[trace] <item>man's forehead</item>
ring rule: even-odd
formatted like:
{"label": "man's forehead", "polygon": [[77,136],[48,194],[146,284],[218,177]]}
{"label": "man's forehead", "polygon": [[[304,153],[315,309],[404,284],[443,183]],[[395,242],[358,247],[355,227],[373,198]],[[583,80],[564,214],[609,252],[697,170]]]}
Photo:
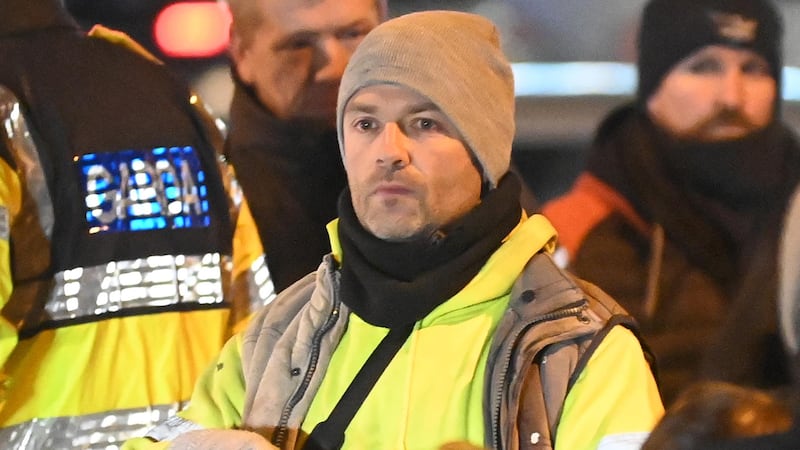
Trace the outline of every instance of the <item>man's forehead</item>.
{"label": "man's forehead", "polygon": [[310,9],[328,0],[262,0],[262,4],[269,7],[270,9],[279,10]]}
{"label": "man's forehead", "polygon": [[265,21],[269,22],[270,26],[276,26],[289,31],[295,29],[313,29],[318,28],[322,29],[337,26],[345,26],[360,20],[374,19],[378,17],[378,10],[376,0],[261,0],[263,14]]}
{"label": "man's forehead", "polygon": [[684,61],[690,61],[694,59],[705,57],[717,57],[721,58],[726,57],[731,57],[743,60],[759,59],[765,62],[768,60],[765,56],[750,48],[733,45],[723,44],[711,44],[701,47],[684,59]]}
{"label": "man's forehead", "polygon": [[372,112],[382,109],[402,107],[403,112],[411,114],[430,111],[441,112],[441,109],[432,100],[416,91],[405,86],[391,83],[377,83],[363,88],[356,92],[347,103],[344,108],[345,112],[353,111]]}

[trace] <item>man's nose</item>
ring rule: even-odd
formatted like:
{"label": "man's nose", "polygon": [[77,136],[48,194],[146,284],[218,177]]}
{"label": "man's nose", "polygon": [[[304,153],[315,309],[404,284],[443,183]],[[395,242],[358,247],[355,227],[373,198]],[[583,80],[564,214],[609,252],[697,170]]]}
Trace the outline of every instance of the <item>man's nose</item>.
{"label": "man's nose", "polygon": [[409,139],[400,126],[394,122],[385,124],[379,144],[379,152],[376,159],[378,165],[397,170],[402,168],[408,165],[410,161],[409,144]]}
{"label": "man's nose", "polygon": [[329,36],[321,39],[318,44],[317,49],[317,60],[316,64],[318,69],[315,75],[316,81],[323,81],[340,80],[343,74],[352,52],[351,48],[340,39],[334,36]]}
{"label": "man's nose", "polygon": [[744,90],[744,76],[740,69],[727,70],[723,75],[718,91],[718,102],[727,108],[735,110],[740,108],[743,102]]}

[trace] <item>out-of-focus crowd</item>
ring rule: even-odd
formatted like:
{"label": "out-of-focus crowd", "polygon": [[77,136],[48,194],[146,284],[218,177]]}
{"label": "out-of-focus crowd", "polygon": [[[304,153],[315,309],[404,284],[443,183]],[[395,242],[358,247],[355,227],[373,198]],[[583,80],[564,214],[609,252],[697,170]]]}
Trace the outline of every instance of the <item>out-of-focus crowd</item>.
{"label": "out-of-focus crowd", "polygon": [[225,127],[181,77],[125,34],[99,25],[84,31],[59,0],[0,0],[0,447],[12,449],[611,449],[798,448],[800,329],[800,140],[781,118],[784,20],[770,0],[650,0],[643,6],[637,39],[637,95],[599,122],[584,168],[568,192],[540,206],[511,159],[515,105],[513,74],[498,27],[482,14],[428,9],[391,17],[386,0],[226,0],[232,17],[229,52],[234,89]]}

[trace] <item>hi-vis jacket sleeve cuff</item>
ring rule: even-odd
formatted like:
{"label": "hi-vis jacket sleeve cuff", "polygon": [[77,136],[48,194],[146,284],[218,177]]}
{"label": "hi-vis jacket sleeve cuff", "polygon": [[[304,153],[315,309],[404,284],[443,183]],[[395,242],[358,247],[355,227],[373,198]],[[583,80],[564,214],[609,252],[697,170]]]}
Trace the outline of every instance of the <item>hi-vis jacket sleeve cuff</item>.
{"label": "hi-vis jacket sleeve cuff", "polygon": [[628,328],[616,326],[608,334],[593,355],[566,398],[556,437],[556,450],[586,450],[590,449],[617,450],[639,449],[651,430],[662,416],[664,411],[655,380],[637,339]]}

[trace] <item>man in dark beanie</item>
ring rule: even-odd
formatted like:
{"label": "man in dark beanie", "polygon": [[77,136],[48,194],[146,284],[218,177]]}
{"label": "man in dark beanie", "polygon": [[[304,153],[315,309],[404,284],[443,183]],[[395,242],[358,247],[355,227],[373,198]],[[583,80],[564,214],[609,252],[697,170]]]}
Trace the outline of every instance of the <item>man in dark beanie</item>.
{"label": "man in dark beanie", "polygon": [[339,219],[329,227],[333,253],[325,257],[319,270],[286,289],[251,322],[250,328],[233,339],[199,385],[190,407],[148,435],[158,443],[143,439],[129,442],[130,449],[170,447],[200,449],[437,449],[452,443],[452,448],[541,449],[637,448],[662,412],[655,381],[628,317],[607,295],[558,269],[551,257],[556,232],[542,215],[525,216],[518,200],[520,183],[508,169],[514,132],[514,86],[511,68],[501,50],[495,25],[478,15],[450,11],[428,11],[397,17],[378,26],[364,38],[347,65],[337,97],[337,132],[349,186],[339,198]]}
{"label": "man in dark beanie", "polygon": [[652,0],[644,9],[639,37],[639,86],[636,100],[613,111],[598,129],[585,169],[570,192],[544,206],[544,213],[556,227],[572,270],[610,293],[637,318],[658,361],[660,386],[667,405],[681,388],[697,379],[716,379],[763,388],[778,387],[789,381],[775,325],[776,269],[776,242],[786,201],[800,175],[800,148],[793,133],[779,120],[782,23],[774,6],[767,0]]}

